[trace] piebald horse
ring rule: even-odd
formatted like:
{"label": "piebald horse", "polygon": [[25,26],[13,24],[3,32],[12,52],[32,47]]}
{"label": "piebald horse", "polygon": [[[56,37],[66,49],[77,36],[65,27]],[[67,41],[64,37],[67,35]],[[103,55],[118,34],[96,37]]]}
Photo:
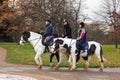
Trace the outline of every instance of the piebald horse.
{"label": "piebald horse", "polygon": [[86,72],[89,66],[89,64],[91,57],[91,56],[95,54],[99,60],[100,62],[101,67],[100,68],[100,69],[98,70],[103,71],[104,66],[103,63],[103,62],[107,60],[103,57],[103,53],[102,48],[100,44],[100,43],[93,41],[89,41],[88,44],[88,50],[87,50],[83,53],[78,54],[78,52],[76,50],[76,40],[74,39],[60,38],[62,39],[58,39],[54,42],[53,47],[54,48],[53,53],[59,52],[60,58],[60,59],[57,65],[56,64],[56,69],[58,69],[60,64],[61,64],[62,61],[64,57],[63,55],[66,54],[68,57],[67,56],[68,60],[69,64],[70,62],[70,68],[68,69],[73,70],[76,68],[76,63],[79,59],[81,55],[86,62],[86,66],[85,68]]}
{"label": "piebald horse", "polygon": [[[43,63],[42,63],[42,58],[41,55],[44,53],[44,50],[45,50],[45,46],[42,44],[42,41],[41,41],[42,40],[42,35],[41,34],[35,33],[36,32],[28,31],[28,32],[24,32],[21,37],[19,44],[23,45],[24,43],[28,41],[33,47],[35,52],[36,52],[36,54],[34,58],[37,65],[38,65],[38,68],[42,68]],[[57,59],[59,61],[59,58],[58,55],[56,55],[57,53],[55,55],[57,56]],[[52,57],[54,54],[52,54]],[[51,62],[52,62],[52,59]],[[49,48],[50,48],[50,47]],[[50,49],[51,50],[51,49]]]}

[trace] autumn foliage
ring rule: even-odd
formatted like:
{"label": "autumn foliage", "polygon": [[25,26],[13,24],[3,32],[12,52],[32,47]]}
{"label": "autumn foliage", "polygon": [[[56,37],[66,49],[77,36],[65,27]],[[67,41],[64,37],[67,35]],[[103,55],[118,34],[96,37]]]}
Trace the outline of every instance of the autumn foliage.
{"label": "autumn foliage", "polygon": [[0,5],[0,35],[1,39],[5,40],[6,41],[11,41],[12,40],[11,37],[13,37],[13,31],[14,33],[16,29],[17,31],[16,26],[14,26],[14,23],[13,23],[16,17],[15,18],[14,11],[15,13],[14,9],[13,9],[9,7],[8,6],[8,0],[3,0],[3,1]]}

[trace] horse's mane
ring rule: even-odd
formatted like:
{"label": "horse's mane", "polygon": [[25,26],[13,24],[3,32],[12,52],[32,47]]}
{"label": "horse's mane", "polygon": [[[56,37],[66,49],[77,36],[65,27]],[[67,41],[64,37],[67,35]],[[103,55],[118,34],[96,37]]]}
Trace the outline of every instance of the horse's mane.
{"label": "horse's mane", "polygon": [[29,32],[38,36],[41,36],[42,38],[42,35],[38,33],[31,31],[29,31]]}

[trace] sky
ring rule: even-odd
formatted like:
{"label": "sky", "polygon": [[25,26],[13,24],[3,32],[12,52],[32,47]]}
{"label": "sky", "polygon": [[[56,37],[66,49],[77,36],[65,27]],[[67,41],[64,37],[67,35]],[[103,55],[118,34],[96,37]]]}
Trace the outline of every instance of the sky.
{"label": "sky", "polygon": [[93,13],[99,11],[101,3],[101,0],[86,0],[85,5],[87,9],[86,8],[83,12],[87,15],[88,15],[88,17],[92,18],[94,20],[98,18],[98,16]]}

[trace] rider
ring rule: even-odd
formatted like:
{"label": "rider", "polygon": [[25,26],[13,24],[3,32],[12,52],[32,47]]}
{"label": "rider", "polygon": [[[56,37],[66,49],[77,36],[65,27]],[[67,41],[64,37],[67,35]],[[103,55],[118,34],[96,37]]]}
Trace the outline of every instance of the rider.
{"label": "rider", "polygon": [[86,33],[85,26],[84,22],[82,22],[79,24],[78,35],[76,43],[76,47],[79,54],[81,53],[79,52],[85,52],[85,51],[87,48]]}
{"label": "rider", "polygon": [[43,35],[42,44],[45,45],[45,52],[49,52],[49,50],[48,46],[51,46],[53,43],[53,27],[50,20],[46,20],[46,29],[44,34]]}
{"label": "rider", "polygon": [[70,25],[66,19],[64,19],[63,22],[64,28],[64,32],[63,37],[72,38],[71,32],[72,32]]}

